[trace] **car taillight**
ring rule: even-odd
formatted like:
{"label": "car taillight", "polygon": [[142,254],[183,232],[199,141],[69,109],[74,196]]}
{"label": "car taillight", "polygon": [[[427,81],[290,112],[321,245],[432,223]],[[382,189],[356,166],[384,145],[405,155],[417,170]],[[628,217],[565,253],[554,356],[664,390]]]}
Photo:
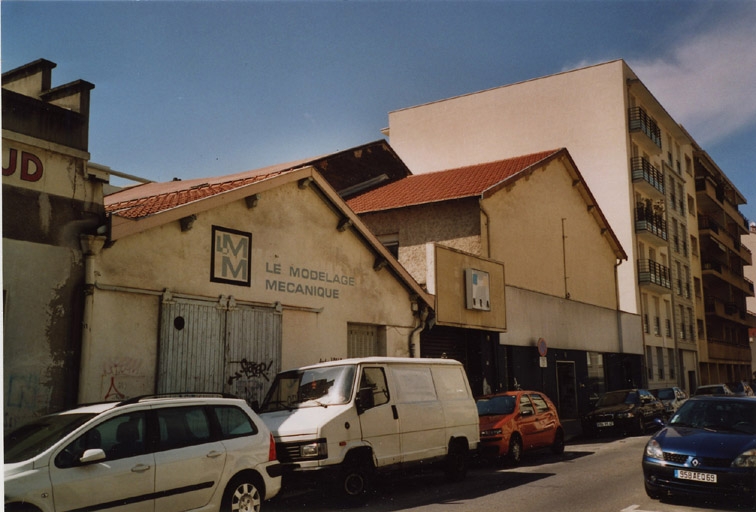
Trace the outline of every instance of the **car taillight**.
{"label": "car taillight", "polygon": [[270,434],[269,449],[269,455],[268,457],[269,461],[275,461],[277,458],[276,448],[274,438],[272,434]]}

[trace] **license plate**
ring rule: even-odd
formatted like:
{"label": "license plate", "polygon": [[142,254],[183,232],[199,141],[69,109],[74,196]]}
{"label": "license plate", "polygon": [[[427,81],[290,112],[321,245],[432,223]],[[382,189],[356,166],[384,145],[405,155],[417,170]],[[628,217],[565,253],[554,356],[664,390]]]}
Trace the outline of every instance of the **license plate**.
{"label": "license plate", "polygon": [[612,421],[608,421],[604,422],[598,422],[597,421],[596,426],[600,428],[606,427],[609,427],[614,426],[614,422]]}
{"label": "license plate", "polygon": [[679,479],[690,480],[701,482],[710,483],[717,483],[717,475],[709,473],[696,472],[685,470],[674,470],[675,477]]}

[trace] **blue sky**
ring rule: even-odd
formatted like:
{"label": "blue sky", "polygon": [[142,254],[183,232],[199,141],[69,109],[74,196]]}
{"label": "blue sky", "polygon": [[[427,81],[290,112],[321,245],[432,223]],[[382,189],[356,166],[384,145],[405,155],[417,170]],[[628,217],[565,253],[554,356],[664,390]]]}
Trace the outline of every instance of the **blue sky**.
{"label": "blue sky", "polygon": [[1,64],[4,71],[43,57],[54,62],[53,87],[81,78],[94,84],[90,122],[90,151],[93,161],[123,172],[159,181],[222,175],[328,153],[380,139],[390,111],[623,57],[677,121],[681,122],[726,173],[750,203],[740,209],[750,219],[756,221],[756,7],[754,0],[640,1],[395,1],[377,2],[145,1],[57,2],[4,0],[0,5],[2,29]]}

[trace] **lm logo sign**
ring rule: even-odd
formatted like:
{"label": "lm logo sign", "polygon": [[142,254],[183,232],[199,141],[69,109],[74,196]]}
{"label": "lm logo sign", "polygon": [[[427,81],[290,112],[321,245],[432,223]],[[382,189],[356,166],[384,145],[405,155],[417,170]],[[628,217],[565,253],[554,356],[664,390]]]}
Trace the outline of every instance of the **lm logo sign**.
{"label": "lm logo sign", "polygon": [[212,226],[212,232],[213,239],[212,246],[211,269],[211,281],[246,286],[251,286],[251,233],[216,226]]}

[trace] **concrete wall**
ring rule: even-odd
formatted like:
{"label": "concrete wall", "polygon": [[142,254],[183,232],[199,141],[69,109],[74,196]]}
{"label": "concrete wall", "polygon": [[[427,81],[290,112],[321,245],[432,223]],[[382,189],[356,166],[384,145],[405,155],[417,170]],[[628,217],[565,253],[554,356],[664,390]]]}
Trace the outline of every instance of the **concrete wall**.
{"label": "concrete wall", "polygon": [[94,232],[104,219],[102,204],[102,183],[87,178],[86,169],[87,153],[5,130],[3,134],[3,280],[4,301],[3,350],[4,384],[4,428],[12,428],[37,416],[72,406],[76,403],[77,375],[83,299],[83,260],[79,240],[79,234]]}

